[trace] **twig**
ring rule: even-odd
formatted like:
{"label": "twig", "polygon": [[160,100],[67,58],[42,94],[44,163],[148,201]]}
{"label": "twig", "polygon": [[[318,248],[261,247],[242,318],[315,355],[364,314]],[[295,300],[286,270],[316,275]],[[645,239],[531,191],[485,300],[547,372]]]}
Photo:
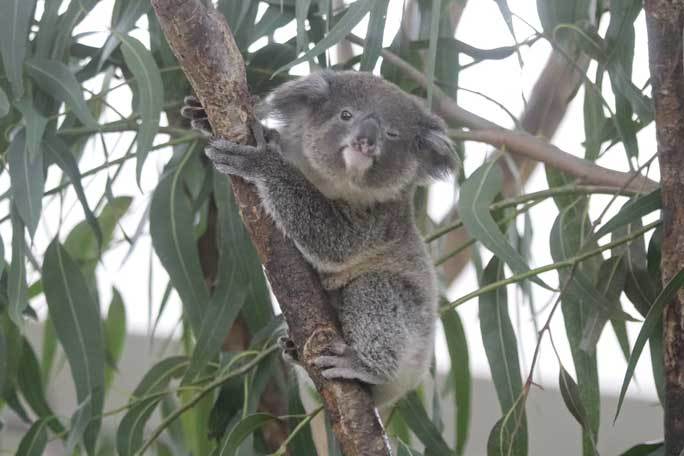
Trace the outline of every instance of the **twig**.
{"label": "twig", "polygon": [[[438,87],[434,85],[435,110],[449,122],[466,127],[472,131],[454,133],[461,139],[483,142],[499,146],[505,145],[511,153],[524,156],[533,160],[540,161],[568,174],[578,177],[586,184],[621,186],[629,179],[633,179],[629,187],[643,192],[651,191],[657,187],[657,183],[643,176],[634,178],[632,174],[607,169],[563,151],[543,140],[527,133],[511,131],[460,107],[457,102]],[[400,69],[407,76],[426,89],[430,84],[425,75],[406,61],[387,49],[382,49],[383,59]],[[350,33],[346,38],[353,43],[363,46],[366,41]]]}

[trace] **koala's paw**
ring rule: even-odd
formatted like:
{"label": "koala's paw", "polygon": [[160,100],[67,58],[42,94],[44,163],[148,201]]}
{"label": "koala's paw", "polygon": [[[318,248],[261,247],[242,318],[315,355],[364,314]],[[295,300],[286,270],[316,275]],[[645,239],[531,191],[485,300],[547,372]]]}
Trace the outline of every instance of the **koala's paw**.
{"label": "koala's paw", "polygon": [[248,180],[252,180],[265,177],[269,168],[275,165],[277,161],[271,160],[271,154],[277,152],[279,146],[277,132],[264,129],[259,121],[255,120],[250,126],[258,144],[254,146],[240,144],[218,137],[211,138],[205,152],[208,157],[214,164],[217,170],[225,174],[240,176]]}
{"label": "koala's paw", "polygon": [[186,96],[184,99],[184,105],[181,109],[181,116],[190,120],[191,127],[206,136],[212,136],[212,129],[207,116],[206,112],[198,99],[193,96]]}
{"label": "koala's paw", "polygon": [[294,342],[287,336],[282,336],[277,339],[277,342],[282,351],[281,350],[281,355],[284,361],[293,364],[299,364],[298,356]]}
{"label": "koala's paw", "polygon": [[387,383],[387,379],[373,372],[365,366],[358,358],[354,350],[344,343],[336,343],[331,346],[330,351],[331,355],[322,355],[313,359],[312,364],[321,369],[321,375],[326,378],[331,379],[355,379],[370,384],[380,384]]}

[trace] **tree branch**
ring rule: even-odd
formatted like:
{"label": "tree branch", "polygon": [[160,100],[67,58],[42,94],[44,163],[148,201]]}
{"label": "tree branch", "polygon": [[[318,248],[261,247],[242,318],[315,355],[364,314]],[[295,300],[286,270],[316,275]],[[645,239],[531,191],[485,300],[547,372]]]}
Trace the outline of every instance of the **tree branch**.
{"label": "tree branch", "polygon": [[[682,62],[682,31],[684,27],[684,5],[682,1],[662,1],[646,0],[645,5],[649,50],[649,62],[655,106],[655,116],[658,153],[662,185],[662,210],[663,230],[661,266],[663,284],[668,283],[673,276],[684,268],[684,205],[682,197],[684,190],[684,87],[684,70]],[[663,312],[664,398],[664,427],[665,455],[670,456],[680,456],[684,449],[684,290],[680,290],[665,307]]]}
{"label": "tree branch", "polygon": [[[300,359],[320,392],[342,449],[347,456],[391,454],[368,390],[358,382],[325,380],[309,361],[326,350],[330,343],[341,340],[334,311],[328,302],[317,275],[291,242],[281,234],[261,208],[259,199],[253,187],[241,179],[232,177],[232,186],[242,217],[263,264],[275,295],[289,324],[290,336],[297,346]],[[225,19],[212,8],[205,8],[199,0],[151,0],[168,42],[206,111],[215,134],[235,141],[255,143],[246,125],[254,115],[246,82],[244,63]]]}
{"label": "tree branch", "polygon": [[[542,162],[570,175],[580,178],[583,183],[598,185],[613,185],[619,188],[628,183],[627,188],[646,192],[655,189],[659,184],[643,176],[638,176],[605,168],[565,152],[543,140],[527,133],[509,130],[460,107],[456,101],[435,85],[434,90],[435,110],[450,123],[461,125],[471,130],[469,139],[481,141],[501,146],[505,144],[510,153],[527,157]],[[405,74],[423,87],[427,87],[430,83],[425,75],[395,54],[383,48],[382,55],[385,60],[401,69]],[[366,41],[350,33],[346,38],[354,44],[364,45]]]}

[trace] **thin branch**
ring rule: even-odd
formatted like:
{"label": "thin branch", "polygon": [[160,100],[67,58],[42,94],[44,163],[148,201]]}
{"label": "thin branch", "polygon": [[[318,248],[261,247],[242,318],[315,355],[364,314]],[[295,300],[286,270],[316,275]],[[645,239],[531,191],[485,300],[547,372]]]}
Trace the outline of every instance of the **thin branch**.
{"label": "thin branch", "polygon": [[[645,192],[655,189],[659,184],[643,176],[633,178],[632,174],[607,169],[563,151],[543,140],[527,133],[511,131],[460,107],[452,98],[435,85],[434,90],[435,110],[443,117],[451,123],[464,126],[472,131],[458,133],[463,139],[483,142],[499,146],[506,145],[509,152],[542,162],[568,174],[578,177],[586,184],[621,186],[629,179],[633,179],[629,188]],[[409,63],[387,49],[382,49],[383,59],[400,69],[407,76],[426,89],[430,84],[425,75]],[[363,46],[366,42],[361,38],[351,34],[346,38],[353,43]]]}

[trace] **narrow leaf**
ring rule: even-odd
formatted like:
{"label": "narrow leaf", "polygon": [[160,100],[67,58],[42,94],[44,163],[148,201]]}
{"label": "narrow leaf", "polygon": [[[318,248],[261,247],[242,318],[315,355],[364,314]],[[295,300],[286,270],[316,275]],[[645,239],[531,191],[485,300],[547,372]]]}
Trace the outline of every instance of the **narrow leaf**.
{"label": "narrow leaf", "polygon": [[250,435],[268,422],[278,418],[268,413],[255,413],[244,417],[231,431],[218,446],[216,456],[236,456],[241,443]]}
{"label": "narrow leaf", "polygon": [[87,199],[81,180],[81,175],[76,160],[66,144],[56,135],[50,134],[44,142],[44,147],[50,157],[69,178],[79,201],[83,209],[86,220],[93,232],[97,241],[98,246],[102,246],[102,233],[97,218],[89,206]]}
{"label": "narrow leaf", "polygon": [[[94,417],[94,413],[92,407],[92,396],[89,394],[79,405],[76,412],[71,416],[69,434],[65,446],[65,454],[73,454],[81,439],[85,439],[84,435],[89,424]],[[95,442],[92,442],[90,447],[86,443],[86,450],[89,455],[94,454],[94,450]]]}
{"label": "narrow leaf", "polygon": [[16,134],[7,152],[7,158],[9,165],[13,201],[19,215],[28,229],[30,234],[33,238],[41,214],[44,185],[43,160],[42,153],[32,160],[26,148],[26,138],[25,131],[23,130]]}
{"label": "narrow leaf", "polygon": [[126,309],[121,295],[117,289],[113,287],[112,292],[112,298],[107,313],[107,317],[104,323],[105,343],[107,352],[109,368],[105,371],[105,380],[106,390],[111,383],[114,373],[122,354],[127,332],[126,329]]}
{"label": "narrow leaf", "polygon": [[81,87],[75,76],[66,65],[58,61],[41,58],[35,58],[27,61],[26,66],[28,73],[43,91],[66,103],[72,111],[83,124],[91,128],[98,128],[98,124],[86,104],[83,95]]}
{"label": "narrow leaf", "polygon": [[18,328],[23,328],[23,313],[28,305],[28,290],[26,280],[26,262],[25,258],[26,250],[24,225],[15,209],[16,205],[12,204],[10,208],[10,216],[12,224],[12,259],[8,274],[8,284],[9,316]]}
{"label": "narrow leaf", "polygon": [[616,421],[620,411],[628,387],[631,380],[637,363],[643,349],[654,329],[658,326],[664,307],[672,298],[684,285],[684,269],[678,272],[668,283],[663,289],[652,305],[644,321],[636,340],[630,357],[621,389],[614,421]]}
{"label": "narrow leaf", "polygon": [[441,0],[432,0],[431,15],[429,46],[428,50],[426,70],[426,75],[428,83],[427,88],[427,103],[428,109],[432,108],[433,95],[434,91],[434,80],[436,63],[437,49],[439,34],[439,27],[441,12]]}
{"label": "narrow leaf", "polygon": [[10,83],[15,99],[21,98],[24,92],[23,83],[23,66],[27,50],[27,44],[31,21],[36,5],[36,0],[8,0],[3,3],[3,12],[0,16],[0,50],[2,54],[4,71]]}
{"label": "narrow leaf", "polygon": [[[459,198],[459,213],[468,233],[479,241],[507,264],[515,274],[521,274],[529,271],[529,267],[524,259],[510,244],[499,228],[491,214],[489,208],[502,187],[502,177],[501,170],[496,161],[489,161],[476,170],[462,185]],[[542,280],[536,277],[531,280],[540,285],[547,287]]]}
{"label": "narrow leaf", "polygon": [[[160,72],[150,51],[134,38],[124,35],[119,35],[121,43],[124,60],[136,79],[136,83],[138,91],[138,105],[135,111],[140,113],[141,121],[139,127],[137,139],[137,152],[136,177],[139,186],[143,165],[149,151],[153,144],[154,139],[159,127],[160,116],[164,100],[163,85]],[[147,3],[145,2],[129,2],[132,3]]]}
{"label": "narrow leaf", "polygon": [[614,231],[619,228],[631,223],[640,221],[641,217],[645,216],[661,208],[661,195],[660,188],[652,192],[634,199],[625,204],[616,215],[604,224],[601,227],[591,238],[597,240],[603,236]]}
{"label": "narrow leaf", "polygon": [[580,397],[579,389],[575,381],[565,369],[562,365],[559,372],[559,388],[564,402],[568,410],[582,427],[584,428],[588,427],[586,413]]}
{"label": "narrow leaf", "polygon": [[456,430],[455,428],[456,442],[456,455],[464,454],[465,445],[467,441],[470,425],[471,391],[471,379],[467,341],[461,319],[456,311],[452,310],[443,314],[441,318],[447,342],[451,363],[450,374],[453,385],[455,404],[454,403]]}
{"label": "narrow leaf", "polygon": [[525,404],[524,398],[521,397],[515,404],[514,408],[505,413],[503,417],[498,420],[489,435],[487,442],[487,456],[526,456],[528,451],[527,446],[527,436],[524,406]]}
{"label": "narrow leaf", "polygon": [[300,63],[311,59],[321,54],[334,45],[340,42],[364,17],[369,12],[373,6],[374,2],[358,1],[349,6],[346,12],[329,32],[316,45],[301,56],[288,64],[277,69],[273,74],[276,75],[281,72],[287,70]]}
{"label": "narrow leaf", "polygon": [[136,21],[150,9],[152,3],[144,1],[140,1],[118,0],[114,10],[117,14],[112,14],[112,32],[108,37],[100,52],[98,67],[101,68],[104,63],[111,55],[119,44],[126,39],[125,35],[134,27]]}
{"label": "narrow leaf", "polygon": [[48,425],[55,433],[60,433],[64,432],[64,428],[54,414],[46,399],[40,366],[34,351],[28,340],[24,339],[23,344],[22,360],[17,373],[17,384],[25,400],[37,416],[41,418],[45,418]]}
{"label": "narrow leaf", "polygon": [[382,48],[382,44],[389,0],[376,0],[370,13],[366,36],[366,42],[360,66],[360,71],[372,71],[375,67],[377,61],[381,53]]}
{"label": "narrow leaf", "polygon": [[660,454],[658,450],[664,450],[664,443],[662,442],[655,443],[641,443],[635,446],[620,454],[620,456],[665,456],[664,451]]}
{"label": "narrow leaf", "polygon": [[14,104],[22,114],[24,122],[26,126],[26,148],[29,155],[29,160],[34,161],[40,152],[40,146],[47,123],[48,119],[35,109],[33,105],[33,101],[29,98],[24,98]]}
{"label": "narrow leaf", "polygon": [[157,186],[152,198],[150,213],[150,231],[155,251],[168,274],[181,299],[194,331],[199,334],[204,310],[209,302],[209,294],[203,279],[195,242],[194,219],[189,200],[182,187],[182,170],[196,149],[191,146],[176,169],[166,175]]}
{"label": "narrow leaf", "polygon": [[440,433],[434,425],[427,414],[417,393],[413,391],[400,400],[396,406],[402,417],[414,433],[426,448],[426,454],[437,456],[443,456],[451,455],[454,453],[448,446]]}
{"label": "narrow leaf", "polygon": [[130,401],[135,401],[121,421],[117,430],[116,441],[118,454],[122,456],[133,455],[143,446],[143,433],[145,425],[163,397],[160,393],[166,390],[171,379],[180,375],[187,365],[187,358],[180,356],[176,356],[162,360],[151,368],[145,375],[134,391]]}
{"label": "narrow leaf", "polygon": [[93,453],[101,422],[100,416],[103,408],[104,364],[104,350],[102,329],[98,306],[88,287],[77,265],[55,238],[46,250],[43,266],[43,285],[51,320],[54,324],[57,336],[63,347],[72,372],[78,400],[82,404],[89,400],[87,408],[83,413],[90,411],[93,418],[85,431],[84,442],[88,455]]}
{"label": "narrow leaf", "polygon": [[16,456],[43,456],[47,443],[46,420],[42,419],[35,422],[23,437],[17,450]]}
{"label": "narrow leaf", "polygon": [[8,115],[10,111],[11,107],[10,103],[6,94],[4,90],[0,87],[0,118],[2,118]]}

